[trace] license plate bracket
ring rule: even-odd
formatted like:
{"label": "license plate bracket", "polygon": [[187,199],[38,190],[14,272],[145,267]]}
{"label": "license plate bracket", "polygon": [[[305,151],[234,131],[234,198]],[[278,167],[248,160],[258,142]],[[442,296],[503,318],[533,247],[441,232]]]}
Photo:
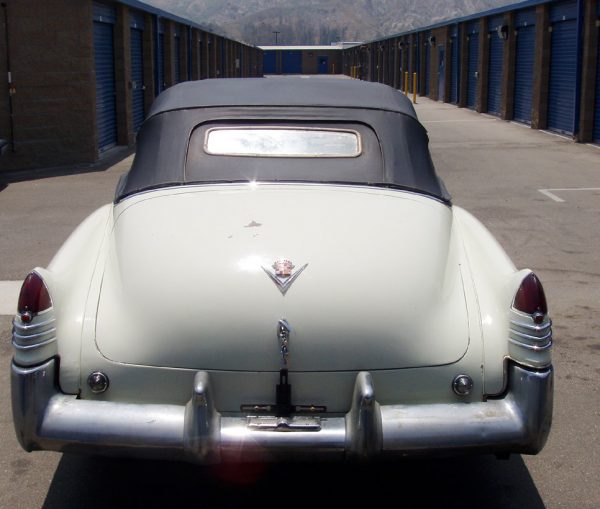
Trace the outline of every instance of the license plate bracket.
{"label": "license plate bracket", "polygon": [[321,430],[321,418],[316,416],[295,416],[291,417],[271,416],[247,416],[247,426],[250,430],[259,431],[268,431],[289,432],[308,431],[313,432]]}

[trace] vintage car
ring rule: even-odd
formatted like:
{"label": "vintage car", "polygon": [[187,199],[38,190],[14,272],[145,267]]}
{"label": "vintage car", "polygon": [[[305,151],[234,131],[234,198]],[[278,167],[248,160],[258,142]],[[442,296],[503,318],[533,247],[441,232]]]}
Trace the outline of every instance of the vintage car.
{"label": "vintage car", "polygon": [[36,268],[25,278],[13,324],[12,403],[16,432],[22,448],[188,460],[202,463],[310,458],[365,458],[458,453],[534,454],[542,449],[549,433],[553,402],[552,334],[543,287],[531,270],[517,270],[491,234],[469,213],[453,204],[431,161],[427,134],[408,99],[391,87],[354,80],[294,77],[209,80],[176,85],[157,98],[139,134],[133,168],[119,181],[114,202],[94,212],[74,231],[47,268]]}

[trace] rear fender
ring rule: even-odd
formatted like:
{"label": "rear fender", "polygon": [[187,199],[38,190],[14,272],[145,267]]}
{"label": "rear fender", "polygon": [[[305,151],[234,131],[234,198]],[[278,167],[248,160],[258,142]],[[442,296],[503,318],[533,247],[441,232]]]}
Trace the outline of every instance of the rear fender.
{"label": "rear fender", "polygon": [[113,204],[107,204],[94,212],[76,228],[54,257],[46,270],[40,269],[40,273],[47,283],[53,302],[56,319],[58,354],[61,360],[60,367],[60,387],[66,393],[76,394],[80,388],[80,360],[82,329],[84,325],[85,311],[90,292],[91,285],[98,263],[99,257],[112,222]]}

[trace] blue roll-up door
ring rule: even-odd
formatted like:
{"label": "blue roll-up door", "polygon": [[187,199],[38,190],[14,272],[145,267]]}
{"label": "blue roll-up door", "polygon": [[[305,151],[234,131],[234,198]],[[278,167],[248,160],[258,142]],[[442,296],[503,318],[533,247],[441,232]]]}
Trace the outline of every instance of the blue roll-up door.
{"label": "blue roll-up door", "polygon": [[263,74],[276,74],[276,59],[277,53],[273,50],[265,50],[263,53]]}
{"label": "blue roll-up door", "polygon": [[429,96],[430,90],[430,56],[431,48],[430,41],[431,33],[427,31],[424,35],[424,43],[425,65],[425,96]]}
{"label": "blue roll-up door", "polygon": [[445,96],[446,94],[445,81],[446,73],[446,53],[444,45],[438,45],[438,77],[439,75],[438,84],[438,100],[443,102],[446,98]]}
{"label": "blue roll-up door", "polygon": [[282,74],[300,74],[302,71],[302,55],[301,51],[283,51],[282,54]]}
{"label": "blue roll-up door", "polygon": [[117,144],[116,97],[114,61],[114,51],[113,28],[116,18],[114,9],[94,2],[93,9],[94,20],[93,24],[94,40],[94,52],[96,83],[96,116],[99,153],[108,149]]}
{"label": "blue roll-up door", "polygon": [[502,83],[503,69],[504,47],[505,43],[504,39],[500,38],[500,31],[505,22],[502,16],[491,18],[489,22],[489,49],[488,84],[487,111],[491,114],[500,116],[502,101]]}
{"label": "blue roll-up door", "polygon": [[567,134],[573,134],[575,118],[575,105],[577,74],[577,2],[575,0],[550,5],[550,21],[552,29],[551,36],[551,54],[548,105],[548,129]]}
{"label": "blue roll-up door", "polygon": [[[598,39],[598,48],[596,68],[596,81],[594,118],[593,139],[595,142],[600,143],[600,36]],[[600,16],[600,2],[598,5],[598,13]]]}
{"label": "blue roll-up door", "polygon": [[131,40],[130,47],[131,51],[131,79],[132,101],[133,130],[137,132],[143,121],[145,113],[144,108],[144,95],[145,91],[144,82],[143,53],[143,31],[135,28],[130,28]]}
{"label": "blue roll-up door", "polygon": [[450,83],[450,102],[457,104],[459,100],[460,65],[459,64],[460,60],[459,57],[460,51],[458,33],[458,28],[455,24],[451,30],[450,42],[451,48],[451,60]]}
{"label": "blue roll-up door", "polygon": [[479,54],[479,24],[470,24],[468,28],[468,66],[467,89],[467,107],[473,109],[475,108],[477,91]]}
{"label": "blue roll-up door", "polygon": [[156,91],[157,95],[162,92],[165,88],[164,59],[164,24],[162,20],[158,20],[157,26],[156,61]]}
{"label": "blue roll-up door", "polygon": [[181,83],[181,39],[178,33],[176,33],[173,38],[174,52],[174,79],[175,83]]}
{"label": "blue roll-up door", "polygon": [[531,125],[532,94],[533,86],[533,72],[535,64],[535,22],[536,16],[534,8],[529,10],[519,11],[515,15],[516,43],[514,95],[514,109],[513,116],[514,120]]}

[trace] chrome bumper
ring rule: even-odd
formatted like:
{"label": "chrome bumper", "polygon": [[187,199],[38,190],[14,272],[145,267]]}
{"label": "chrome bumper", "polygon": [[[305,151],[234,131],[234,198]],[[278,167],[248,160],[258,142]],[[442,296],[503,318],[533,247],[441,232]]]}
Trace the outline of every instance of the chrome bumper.
{"label": "chrome bumper", "polygon": [[393,454],[408,455],[475,452],[536,454],[544,446],[551,425],[553,393],[553,368],[535,372],[511,363],[508,372],[508,389],[504,397],[476,403],[405,405],[378,405],[370,373],[362,372],[357,375],[351,409],[345,416],[333,417],[321,416],[319,430],[293,430],[292,421],[281,419],[278,429],[258,430],[250,427],[246,416],[223,416],[214,408],[208,372],[198,372],[195,377],[192,397],[186,405],[138,404],[83,400],[58,392],[56,381],[56,362],[52,360],[31,369],[12,365],[12,402],[14,423],[18,439],[25,450],[50,450],[185,460],[207,463],[225,461],[278,459],[307,455],[311,458],[329,456],[344,458],[364,458]]}

